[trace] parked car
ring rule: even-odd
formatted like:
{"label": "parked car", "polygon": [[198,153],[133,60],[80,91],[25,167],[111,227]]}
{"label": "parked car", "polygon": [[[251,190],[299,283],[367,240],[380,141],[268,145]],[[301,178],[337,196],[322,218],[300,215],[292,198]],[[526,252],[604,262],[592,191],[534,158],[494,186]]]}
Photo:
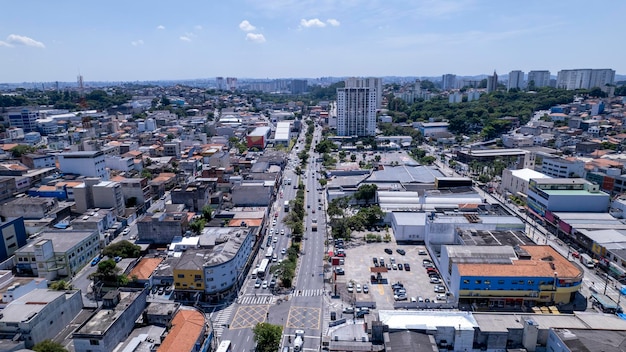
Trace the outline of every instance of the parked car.
{"label": "parked car", "polygon": [[256,288],[260,288],[262,283],[262,280],[258,279],[255,282],[255,283],[254,287]]}
{"label": "parked car", "polygon": [[441,280],[437,277],[430,277],[430,283],[435,284],[440,284],[441,282]]}
{"label": "parked car", "polygon": [[270,289],[271,288],[274,288],[276,285],[276,279],[272,278],[269,284]]}
{"label": "parked car", "polygon": [[396,290],[394,289],[404,288],[403,284],[400,282],[395,282],[397,283],[392,284],[392,289]]}
{"label": "parked car", "polygon": [[404,270],[406,271],[410,271],[410,267],[409,263],[404,263]]}
{"label": "parked car", "polygon": [[437,294],[436,296],[436,300],[443,301],[447,301],[447,295],[445,294]]}
{"label": "parked car", "polygon": [[122,235],[128,235],[130,232],[130,228],[126,228],[122,231]]}
{"label": "parked car", "polygon": [[445,293],[446,291],[445,287],[440,285],[437,285],[436,287],[435,285],[434,292],[439,293]]}
{"label": "parked car", "polygon": [[356,291],[357,293],[361,293],[361,286],[362,285],[358,284],[356,286]]}
{"label": "parked car", "polygon": [[91,262],[91,266],[93,266],[97,265],[100,261],[100,256],[96,256],[98,257],[93,258]]}
{"label": "parked car", "polygon": [[363,293],[369,293],[369,288],[367,284],[364,284],[363,287]]}
{"label": "parked car", "polygon": [[347,284],[347,288],[348,292],[352,293],[354,290],[354,286],[352,282],[350,282]]}
{"label": "parked car", "polygon": [[266,280],[265,279],[262,283],[262,289],[267,289],[268,287],[268,281]]}
{"label": "parked car", "polygon": [[375,257],[374,256],[373,261],[374,265],[377,266],[378,266],[378,259]]}
{"label": "parked car", "polygon": [[403,270],[404,267],[403,264],[402,265],[401,263],[397,265],[398,269],[399,270]]}
{"label": "parked car", "polygon": [[343,268],[339,267],[335,268],[335,271],[337,275],[345,275],[345,272]]}
{"label": "parked car", "polygon": [[347,307],[343,309],[343,313],[346,314],[353,314],[355,312],[354,308],[351,307]]}
{"label": "parked car", "polygon": [[405,255],[406,253],[406,251],[402,249],[396,249],[396,252],[401,255]]}
{"label": "parked car", "polygon": [[407,294],[401,294],[397,295],[394,295],[394,300],[399,301],[407,300],[409,298],[405,295]]}
{"label": "parked car", "polygon": [[418,250],[418,255],[427,255],[427,252],[424,250]]}
{"label": "parked car", "polygon": [[397,270],[398,268],[397,264],[393,263],[394,264],[391,264],[393,270]]}
{"label": "parked car", "polygon": [[389,254],[389,255],[393,253],[393,251],[389,248],[385,248],[384,251],[385,253]]}
{"label": "parked car", "polygon": [[117,264],[118,263],[122,260],[122,257],[120,256],[116,256],[115,258],[114,256],[114,260]]}

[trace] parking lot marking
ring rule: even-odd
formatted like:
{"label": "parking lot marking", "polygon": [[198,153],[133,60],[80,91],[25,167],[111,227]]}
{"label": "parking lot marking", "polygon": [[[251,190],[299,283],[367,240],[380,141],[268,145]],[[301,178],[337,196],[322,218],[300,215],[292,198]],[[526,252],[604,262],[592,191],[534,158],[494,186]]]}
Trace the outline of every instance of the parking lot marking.
{"label": "parking lot marking", "polygon": [[376,285],[378,286],[378,291],[381,296],[384,296],[385,291],[384,286],[385,285],[380,284]]}

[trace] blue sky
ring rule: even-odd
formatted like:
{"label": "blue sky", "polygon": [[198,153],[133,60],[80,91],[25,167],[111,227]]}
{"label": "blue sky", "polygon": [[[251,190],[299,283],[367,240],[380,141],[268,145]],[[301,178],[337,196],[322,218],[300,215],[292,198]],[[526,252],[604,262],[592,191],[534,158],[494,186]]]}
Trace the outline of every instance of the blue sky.
{"label": "blue sky", "polygon": [[263,0],[144,1],[4,0],[0,6],[0,82],[51,81],[74,81],[79,72],[89,81],[120,81],[207,78],[226,76],[258,78],[345,76],[436,76],[446,73],[471,75],[515,70],[549,69],[553,75],[564,68],[613,68],[620,74],[626,74],[626,47],[622,42],[621,25],[626,8],[626,2],[617,0],[544,0],[540,1],[476,0]]}

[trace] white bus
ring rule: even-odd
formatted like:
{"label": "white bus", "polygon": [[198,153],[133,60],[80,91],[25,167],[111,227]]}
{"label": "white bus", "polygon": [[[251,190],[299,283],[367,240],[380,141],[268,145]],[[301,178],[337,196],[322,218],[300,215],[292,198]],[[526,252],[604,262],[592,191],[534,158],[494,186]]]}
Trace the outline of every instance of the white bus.
{"label": "white bus", "polygon": [[231,352],[231,344],[230,340],[223,340],[218,347],[216,351],[217,352]]}
{"label": "white bus", "polygon": [[272,258],[273,252],[273,247],[269,246],[271,247],[268,247],[265,255],[266,258]]}
{"label": "white bus", "polygon": [[264,278],[266,273],[269,266],[270,261],[271,260],[266,258],[262,260],[259,266],[256,270],[257,272],[256,274],[258,278]]}

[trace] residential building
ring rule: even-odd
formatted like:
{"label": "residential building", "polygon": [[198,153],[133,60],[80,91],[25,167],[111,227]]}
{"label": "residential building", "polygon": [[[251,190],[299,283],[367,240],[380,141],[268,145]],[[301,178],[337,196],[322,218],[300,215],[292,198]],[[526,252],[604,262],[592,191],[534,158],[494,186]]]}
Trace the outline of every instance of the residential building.
{"label": "residential building", "polygon": [[0,220],[0,262],[3,262],[14,254],[18,249],[26,245],[28,236],[25,228],[23,216],[6,220]]}
{"label": "residential building", "polygon": [[139,285],[143,285],[147,287],[151,287],[156,284],[153,280],[156,270],[163,261],[163,258],[159,257],[142,257],[139,261],[131,270],[128,274],[129,280],[135,280]]}
{"label": "residential building", "polygon": [[179,140],[172,140],[171,142],[165,143],[163,145],[163,156],[167,156],[172,157],[176,159],[180,159],[181,157],[181,141]]}
{"label": "residential building", "polygon": [[487,79],[487,93],[490,93],[496,91],[498,87],[498,76],[495,70],[492,76],[488,76]]}
{"label": "residential building", "polygon": [[58,277],[72,276],[93,259],[100,251],[100,243],[98,234],[94,231],[56,230],[45,230],[31,242],[19,249],[15,252],[17,273],[21,273],[33,275],[50,280],[54,280]]}
{"label": "residential building", "polygon": [[74,174],[89,177],[97,177],[107,181],[110,177],[106,168],[105,156],[102,151],[83,151],[81,152],[65,152],[56,155],[60,171],[67,174]]}
{"label": "residential building", "polygon": [[128,172],[135,169],[135,159],[130,157],[110,156],[105,156],[105,166],[110,169],[115,170],[123,171],[124,172]]}
{"label": "residential building", "polygon": [[74,343],[74,350],[77,352],[109,352],[114,350],[119,343],[125,340],[134,328],[135,321],[141,314],[146,306],[147,288],[142,290],[126,291],[116,290],[108,292],[104,297],[102,302],[103,306],[93,315],[78,327],[72,335]]}
{"label": "residential building", "polygon": [[198,352],[211,350],[209,345],[213,336],[213,331],[207,333],[207,329],[209,325],[203,313],[191,307],[182,307],[175,315],[171,322],[171,328],[156,352],[177,352],[181,351]]}
{"label": "residential building", "polygon": [[525,135],[517,133],[513,133],[509,134],[505,134],[501,135],[502,144],[508,148],[513,148],[530,147],[534,145],[534,136],[530,135]]}
{"label": "residential building", "polygon": [[56,168],[55,157],[54,155],[46,154],[36,154],[31,153],[22,155],[21,160],[22,163],[31,169],[48,168]]}
{"label": "residential building", "polygon": [[556,84],[557,88],[562,88],[570,90],[579,89],[588,89],[596,87],[603,87],[608,84],[613,85],[615,77],[615,71],[610,69],[572,69],[570,70],[562,70],[558,72]]}
{"label": "residential building", "polygon": [[77,230],[94,231],[100,235],[103,244],[106,245],[114,238],[108,238],[107,230],[111,229],[115,224],[116,217],[111,209],[103,209],[97,208],[95,209],[89,209],[80,216],[72,220],[70,223],[73,229]]}
{"label": "residential building", "polygon": [[183,235],[189,226],[189,219],[190,215],[188,213],[180,212],[171,213],[162,212],[149,216],[145,216],[137,221],[137,226],[139,241],[150,243],[161,244],[170,243],[174,237]]}
{"label": "residential building", "polygon": [[382,102],[382,81],[378,78],[351,78],[346,80],[346,84],[344,88],[337,88],[337,132],[338,136],[371,136],[375,135],[376,123],[376,110]]}
{"label": "residential building", "polygon": [[250,133],[246,136],[247,148],[253,148],[264,149],[267,145],[269,141],[271,133],[271,127],[257,127]]}
{"label": "residential building", "polygon": [[39,219],[49,217],[57,217],[53,214],[58,210],[60,203],[54,198],[21,197],[22,198],[17,198],[3,204],[0,208],[0,215],[8,218],[23,217],[26,219]]}
{"label": "residential building", "polygon": [[16,178],[12,176],[0,176],[0,201],[13,197],[14,195],[17,191]]}
{"label": "residential building", "polygon": [[522,89],[524,86],[524,72],[519,70],[514,70],[509,73],[508,79],[507,90],[516,89]]}
{"label": "residential building", "polygon": [[84,180],[84,184],[74,187],[74,196],[76,204],[76,208],[78,212],[83,213],[92,208],[109,208],[113,209],[116,216],[125,216],[125,203],[121,183],[110,181],[101,181],[95,178],[89,178]]}
{"label": "residential building", "polygon": [[550,80],[551,78],[550,71],[546,70],[533,70],[528,73],[528,84],[527,84],[529,88],[539,88],[546,87],[550,86]]}
{"label": "residential building", "polygon": [[275,182],[271,181],[264,181],[245,181],[240,184],[235,184],[231,191],[232,197],[232,201],[235,206],[267,206],[270,204],[275,186]]}
{"label": "residential building", "polygon": [[308,84],[307,80],[299,79],[292,79],[290,85],[291,89],[290,89],[292,94],[300,94],[304,93],[308,91]]}
{"label": "residential building", "polygon": [[151,201],[151,190],[149,184],[149,180],[146,178],[123,178],[115,180],[121,185],[122,192],[125,203],[134,198],[137,207],[141,207],[147,202]]}
{"label": "residential building", "polygon": [[10,112],[8,114],[9,123],[10,127],[21,128],[25,134],[26,133],[36,131],[37,131],[37,120],[45,114],[40,113],[40,111],[28,108],[20,111],[16,111]]}
{"label": "residential building", "polygon": [[458,298],[459,303],[474,306],[478,310],[489,310],[495,307],[532,307],[538,305],[569,304],[581,286],[584,272],[579,266],[571,262],[550,246],[526,245],[513,247],[508,245],[486,246],[466,246],[442,245],[439,271],[449,283],[449,290]]}
{"label": "residential building", "polygon": [[580,160],[573,160],[561,158],[543,158],[541,166],[541,173],[545,174],[545,175],[557,178],[566,178],[570,177],[574,178],[585,177],[585,163]]}
{"label": "residential building", "polygon": [[210,204],[211,189],[208,184],[200,182],[194,182],[182,187],[176,187],[171,192],[171,200],[173,204],[183,204],[192,212],[201,212],[203,207]]}
{"label": "residential building", "polygon": [[456,75],[452,74],[444,74],[442,77],[442,90],[451,90],[457,88]]}
{"label": "residential building", "polygon": [[546,211],[557,212],[607,212],[609,208],[610,196],[606,193],[600,191],[599,186],[581,178],[555,178],[551,179],[545,178],[540,179],[531,179],[529,185],[527,203],[528,207],[541,216],[545,215]]}
{"label": "residential building", "polygon": [[551,178],[551,177],[531,169],[526,168],[524,169],[519,169],[515,170],[507,169],[503,170],[500,191],[503,195],[507,192],[516,196],[525,198],[528,193],[528,190],[530,179]]}
{"label": "residential building", "polygon": [[0,313],[0,334],[13,339],[13,341],[23,341],[26,348],[31,348],[35,345],[45,340],[52,340],[67,327],[81,310],[83,302],[80,290],[72,291],[57,291],[37,288],[11,302]]}

